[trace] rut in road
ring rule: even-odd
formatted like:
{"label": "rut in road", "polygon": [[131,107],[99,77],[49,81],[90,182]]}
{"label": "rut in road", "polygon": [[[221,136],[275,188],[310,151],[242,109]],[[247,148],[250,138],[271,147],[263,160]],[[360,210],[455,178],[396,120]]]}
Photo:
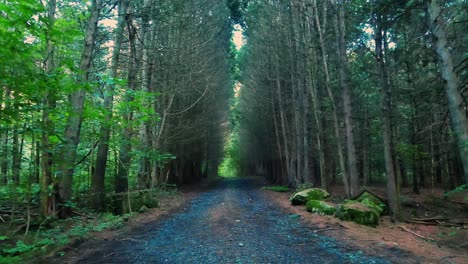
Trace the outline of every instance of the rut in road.
{"label": "rut in road", "polygon": [[215,188],[201,194],[187,205],[185,209],[161,221],[146,226],[140,230],[126,235],[127,239],[123,241],[106,241],[98,251],[79,259],[77,263],[239,263],[389,263],[380,257],[365,256],[361,251],[351,250],[342,243],[331,238],[318,235],[301,223],[299,219],[294,218],[278,209],[266,199],[255,180],[251,179],[235,179],[221,181]]}

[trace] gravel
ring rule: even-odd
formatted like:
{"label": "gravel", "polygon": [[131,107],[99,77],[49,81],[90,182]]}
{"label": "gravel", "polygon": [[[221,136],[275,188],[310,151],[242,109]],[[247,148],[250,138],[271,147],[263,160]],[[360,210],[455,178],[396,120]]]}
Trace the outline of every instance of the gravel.
{"label": "gravel", "polygon": [[78,263],[216,263],[362,263],[390,263],[380,257],[365,256],[363,252],[350,249],[346,244],[331,238],[317,234],[301,223],[300,218],[286,214],[269,202],[263,194],[255,180],[249,179],[222,180],[215,188],[203,193],[186,205],[184,209],[161,221],[149,224],[136,231],[126,234],[125,238],[108,241],[104,241],[97,251],[78,260]]}

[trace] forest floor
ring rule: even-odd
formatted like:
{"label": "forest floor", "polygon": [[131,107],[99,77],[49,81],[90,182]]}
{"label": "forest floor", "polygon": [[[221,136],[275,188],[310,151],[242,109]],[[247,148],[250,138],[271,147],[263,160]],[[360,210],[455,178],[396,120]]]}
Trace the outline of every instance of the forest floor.
{"label": "forest floor", "polygon": [[[383,252],[394,251],[397,257],[390,259],[391,262],[400,263],[468,263],[468,231],[467,226],[459,226],[455,225],[451,227],[440,225],[435,222],[425,222],[425,224],[419,224],[408,222],[392,223],[389,216],[382,217],[377,228],[369,227],[350,222],[342,221],[332,216],[321,215],[307,212],[305,206],[292,206],[289,200],[291,193],[281,193],[270,191],[265,191],[270,200],[289,213],[300,215],[303,222],[308,226],[315,229],[323,235],[329,236],[341,241],[345,241],[362,250],[366,254],[379,255]],[[436,219],[442,215],[450,219],[466,219],[468,215],[464,204],[465,211],[461,211],[460,204],[466,192],[461,195],[457,195],[450,201],[442,198],[444,193],[440,190],[422,190],[420,195],[412,194],[410,190],[403,189],[402,192],[410,207],[402,206],[403,215],[404,219],[414,219],[416,215],[422,219]],[[338,187],[331,191],[332,200],[339,201],[344,199],[337,197],[345,191]],[[369,188],[372,192],[384,197],[385,188]],[[400,252],[406,252],[402,255],[408,259],[399,258]]]}
{"label": "forest floor", "polygon": [[[174,210],[170,210],[162,215],[155,210],[142,214],[139,220],[132,223],[130,227],[121,232],[106,232],[72,250],[66,256],[43,260],[43,263],[237,263],[466,263],[466,253],[458,252],[419,240],[411,234],[386,225],[376,228],[371,228],[309,213],[302,207],[291,207],[288,200],[289,194],[261,190],[262,183],[258,178],[224,179],[211,188],[185,193],[184,201]],[[417,248],[409,246],[406,244],[414,244]],[[402,243],[404,237],[409,241]]]}
{"label": "forest floor", "polygon": [[48,263],[52,259],[52,263],[62,263],[58,256],[63,256],[85,244],[112,239],[133,229],[162,218],[171,215],[188,201],[195,198],[198,194],[211,187],[217,181],[205,180],[204,182],[179,189],[171,187],[153,190],[152,195],[158,201],[159,207],[150,209],[146,208],[146,212],[135,212],[123,215],[113,215],[109,213],[99,213],[77,208],[73,210],[74,216],[68,219],[62,220],[51,218],[44,221],[39,219],[39,208],[32,206],[30,212],[31,218],[29,232],[25,231],[27,227],[27,218],[23,203],[15,215],[13,223],[9,219],[9,211],[2,210],[5,222],[0,215],[0,264],[33,263]]}

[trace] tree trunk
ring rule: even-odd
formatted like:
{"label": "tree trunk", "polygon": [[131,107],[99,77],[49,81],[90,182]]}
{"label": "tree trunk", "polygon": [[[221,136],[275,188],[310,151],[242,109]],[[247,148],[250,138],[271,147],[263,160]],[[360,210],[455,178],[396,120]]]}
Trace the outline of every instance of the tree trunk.
{"label": "tree trunk", "polygon": [[283,174],[285,171],[283,159],[283,155],[282,154],[283,148],[281,144],[280,136],[279,131],[277,119],[277,109],[276,111],[274,96],[272,96],[271,99],[272,111],[274,124],[275,130],[275,137],[278,150],[278,157],[280,161],[281,170],[281,174]]}
{"label": "tree trunk", "polygon": [[68,218],[71,214],[71,208],[67,203],[71,203],[72,194],[73,178],[77,146],[80,140],[80,136],[85,98],[85,90],[89,77],[89,70],[91,66],[96,36],[98,29],[98,24],[100,12],[103,4],[103,0],[91,0],[90,16],[87,25],[87,29],[85,34],[84,45],[81,57],[80,66],[81,75],[79,76],[78,83],[79,88],[71,94],[71,112],[68,118],[64,138],[64,145],[60,153],[61,159],[59,163],[58,172],[60,179],[58,190],[58,201],[61,205],[59,215],[60,218]]}
{"label": "tree trunk", "polygon": [[346,135],[347,155],[348,167],[349,187],[350,195],[353,196],[358,194],[360,186],[359,177],[357,170],[356,152],[355,148],[353,126],[354,128],[352,117],[351,94],[349,76],[348,61],[346,55],[346,31],[345,24],[344,1],[340,0],[334,13],[334,19],[335,29],[337,36],[337,40],[338,50],[337,48],[339,75],[339,82],[341,87],[343,104],[344,120]]}
{"label": "tree trunk", "polygon": [[457,144],[464,175],[465,183],[468,184],[468,121],[466,115],[464,101],[460,89],[460,81],[456,72],[455,72],[451,53],[447,45],[447,36],[446,36],[444,19],[442,13],[442,9],[439,0],[429,0],[427,8],[429,14],[431,31],[435,39],[434,42],[434,49],[437,54],[439,61],[439,65],[443,79],[446,81],[446,91],[448,102],[448,106],[455,136],[457,140]]}
{"label": "tree trunk", "polygon": [[299,130],[300,122],[299,117],[300,113],[298,101],[298,96],[296,76],[296,69],[295,56],[297,53],[296,36],[294,24],[295,23],[294,14],[294,5],[292,0],[289,0],[289,34],[288,45],[289,57],[291,61],[289,70],[291,87],[292,93],[292,102],[294,125],[289,126],[292,132],[291,135],[291,154],[290,165],[291,171],[289,175],[289,179],[288,184],[291,186],[296,186],[299,184],[298,177],[299,172],[298,169],[300,158],[299,148],[301,143],[300,144]]}
{"label": "tree trunk", "polygon": [[[19,139],[19,131],[18,124],[15,124],[13,128],[12,149],[12,168],[12,181],[17,187],[20,183],[21,160],[21,143]],[[15,105],[15,112],[19,111]]]}
{"label": "tree trunk", "polygon": [[[281,83],[280,68],[279,70],[280,63],[278,53],[278,51],[275,46],[276,51],[275,54],[276,61],[275,59],[275,72],[276,94],[278,98],[278,103],[280,115],[280,119],[282,135],[284,146],[286,170],[289,180],[291,173],[291,169],[292,169],[290,165],[291,155],[290,149],[289,138],[286,130],[288,126],[284,106],[284,102],[281,89]],[[292,182],[288,182],[289,185]]]}
{"label": "tree trunk", "polygon": [[303,135],[302,133],[303,141],[303,154],[304,160],[303,177],[305,182],[312,182],[313,178],[312,174],[313,170],[311,170],[310,165],[310,153],[311,155],[309,139],[310,135],[310,122],[309,122],[311,114],[311,102],[310,91],[311,81],[308,77],[308,72],[310,68],[308,47],[307,38],[310,31],[311,23],[309,16],[305,15],[308,11],[308,7],[306,6],[305,1],[301,1],[301,8],[302,20],[301,36],[302,46],[302,102],[303,114],[302,119]]}
{"label": "tree trunk", "polygon": [[336,143],[337,150],[339,161],[340,169],[342,174],[342,178],[345,188],[346,195],[349,197],[351,196],[349,176],[348,176],[343,150],[340,127],[339,126],[338,116],[337,109],[334,96],[330,86],[331,85],[331,81],[328,67],[327,56],[327,50],[325,42],[323,35],[323,30],[321,26],[318,14],[317,4],[317,0],[313,0],[313,4],[315,12],[315,17],[317,29],[319,36],[320,47],[321,47],[323,67],[326,79],[325,82],[326,89],[332,105],[333,113],[333,121]]}
{"label": "tree trunk", "polygon": [[387,189],[389,205],[392,216],[392,220],[397,221],[400,219],[400,207],[395,168],[392,127],[391,114],[392,110],[391,105],[391,94],[384,54],[384,37],[386,37],[386,31],[382,29],[382,20],[381,15],[378,14],[375,31],[375,37],[377,60],[379,70],[379,74],[381,91],[381,112],[384,147],[385,164],[387,180]]}
{"label": "tree trunk", "polygon": [[[9,131],[9,127],[7,123],[6,122],[2,128],[1,126],[0,135],[0,144],[1,150],[0,165],[0,169],[1,181],[2,185],[7,185],[8,183],[8,167],[9,161],[8,163],[9,158],[8,147]],[[11,100],[10,98],[11,94],[11,90],[8,88],[6,88],[3,102],[4,106],[4,109],[8,109],[11,105]],[[2,113],[1,111],[0,114]]]}
{"label": "tree trunk", "polygon": [[113,106],[115,85],[114,79],[116,79],[118,74],[118,69],[122,43],[123,39],[123,31],[125,23],[125,17],[127,13],[128,5],[128,0],[120,0],[119,5],[117,28],[116,29],[112,56],[111,67],[109,75],[110,83],[107,85],[104,96],[104,108],[106,112],[104,120],[101,125],[100,134],[96,159],[96,166],[92,176],[91,191],[93,196],[93,200],[92,204],[94,209],[99,211],[103,209],[105,196],[105,176],[108,157],[109,143]]}
{"label": "tree trunk", "polygon": [[[132,146],[131,142],[133,137],[133,131],[131,123],[133,119],[133,111],[127,108],[122,114],[125,118],[123,125],[121,134],[123,139],[120,147],[118,163],[118,170],[115,179],[115,192],[118,193],[124,192],[128,190],[128,179],[131,162],[131,152]],[[128,73],[127,77],[128,81],[128,89],[131,91],[137,91],[137,74],[139,65],[137,61],[136,35],[136,31],[132,25],[132,21],[128,13],[125,17],[128,30],[129,46],[130,54],[128,62]],[[125,104],[129,104],[135,99],[131,92],[125,96]]]}
{"label": "tree trunk", "polygon": [[366,106],[362,130],[362,168],[363,182],[363,186],[369,186],[370,182],[369,158],[370,140],[369,141],[370,136],[369,129],[369,111],[367,107],[368,106]]}
{"label": "tree trunk", "polygon": [[[49,192],[49,186],[52,182],[53,148],[50,142],[49,137],[53,130],[53,123],[50,118],[50,112],[55,104],[54,100],[52,97],[52,92],[47,91],[43,98],[42,121],[43,128],[41,137],[42,153],[41,157],[42,167],[42,176],[40,179],[41,193],[40,197],[41,213],[43,218],[55,213],[50,209],[56,207],[50,203],[54,202]],[[45,72],[51,75],[55,67],[54,63],[55,47],[54,43],[51,38],[52,33],[55,21],[56,4],[56,0],[51,0],[47,1],[48,17],[49,22],[47,32],[46,51]]]}
{"label": "tree trunk", "polygon": [[[152,0],[144,0],[144,10],[142,16],[142,24],[140,32],[140,36],[142,51],[142,61],[141,74],[142,84],[141,89],[145,94],[145,107],[149,109],[152,107],[149,99],[150,85],[150,75],[151,77],[149,61],[150,60],[149,40],[151,40],[151,33],[149,30],[150,9],[152,4]],[[138,180],[138,188],[147,188],[149,185],[151,177],[151,162],[148,154],[151,150],[152,145],[151,136],[151,128],[149,120],[143,122],[140,128],[140,139],[144,154],[141,158],[139,163]]]}

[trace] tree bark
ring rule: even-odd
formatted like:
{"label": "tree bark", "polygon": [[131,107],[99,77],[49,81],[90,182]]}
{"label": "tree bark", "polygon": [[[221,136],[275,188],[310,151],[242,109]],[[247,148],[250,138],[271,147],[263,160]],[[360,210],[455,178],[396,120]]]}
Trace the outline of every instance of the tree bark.
{"label": "tree bark", "polygon": [[74,165],[77,147],[80,140],[80,135],[82,122],[85,97],[85,87],[89,79],[89,70],[91,66],[96,36],[98,29],[98,24],[100,12],[103,4],[103,0],[91,0],[90,17],[87,23],[87,27],[85,35],[84,44],[79,67],[81,72],[78,81],[79,88],[71,94],[71,111],[67,121],[64,138],[64,145],[60,153],[61,159],[58,168],[58,174],[60,178],[58,189],[58,202],[60,204],[59,218],[68,218],[71,214],[71,207],[67,204],[71,202],[74,170]]}
{"label": "tree bark", "polygon": [[[51,96],[52,92],[47,91],[43,98],[42,123],[41,146],[42,144],[41,152],[42,176],[40,179],[41,192],[40,197],[40,204],[42,217],[46,217],[55,213],[51,209],[56,207],[50,203],[55,203],[49,192],[49,186],[52,182],[53,147],[50,142],[49,138],[50,134],[53,130],[53,123],[50,118],[50,112],[55,104],[54,100]],[[54,64],[55,46],[51,36],[55,21],[56,4],[56,0],[50,0],[47,2],[48,16],[48,23],[46,47],[46,53],[45,70],[46,74],[51,74],[54,70],[55,66]]]}
{"label": "tree bark", "polygon": [[[122,129],[122,134],[123,140],[120,147],[118,162],[118,171],[115,177],[115,192],[118,193],[128,191],[128,179],[131,162],[131,154],[132,146],[131,142],[133,137],[133,131],[131,123],[133,119],[133,111],[128,106],[122,114],[125,118]],[[125,17],[128,30],[129,48],[130,53],[128,63],[128,71],[127,75],[128,83],[128,89],[131,91],[137,91],[137,73],[140,65],[137,61],[136,34],[136,31],[132,24],[131,16],[128,13]],[[125,104],[129,105],[134,99],[133,92],[126,94],[124,101]]]}
{"label": "tree bark", "polygon": [[454,130],[461,162],[463,167],[463,171],[465,183],[468,184],[468,122],[466,114],[464,101],[460,89],[460,81],[458,76],[454,69],[452,56],[448,47],[447,38],[444,19],[442,13],[442,9],[439,0],[428,0],[427,10],[429,14],[431,31],[435,39],[433,47],[438,57],[441,74],[446,83],[446,91],[448,102],[448,106],[452,123],[453,130]]}
{"label": "tree bark", "polygon": [[369,111],[366,105],[362,130],[362,168],[363,182],[363,186],[368,186],[371,182],[369,163],[369,156],[370,142],[369,137],[370,139],[369,126],[369,115],[368,113]]}
{"label": "tree bark", "polygon": [[382,23],[383,23],[381,15],[378,13],[377,18],[374,38],[376,45],[376,51],[379,74],[381,93],[381,112],[384,147],[385,164],[387,180],[387,191],[390,210],[392,214],[392,220],[397,221],[400,219],[400,206],[395,167],[393,139],[391,115],[392,111],[391,104],[391,93],[386,65],[384,55],[384,39],[386,36],[386,32],[383,28]]}
{"label": "tree bark", "polygon": [[[9,181],[8,175],[9,159],[10,155],[8,146],[9,138],[9,130],[10,128],[8,123],[5,123],[1,130],[0,131],[0,141],[1,139],[0,145],[1,149],[0,172],[2,178],[1,180],[3,185],[7,185]],[[4,104],[4,109],[8,111],[11,106],[11,95],[12,91],[9,87],[5,89]]]}
{"label": "tree bark", "polygon": [[336,144],[339,161],[340,169],[342,174],[342,178],[345,188],[346,195],[349,197],[351,196],[350,191],[350,185],[348,173],[346,166],[343,150],[341,135],[339,124],[336,104],[334,96],[330,86],[331,83],[327,59],[327,50],[325,42],[323,35],[323,30],[321,26],[320,21],[318,14],[317,1],[313,0],[313,4],[315,12],[315,17],[317,29],[319,35],[319,39],[322,55],[323,67],[326,79],[325,82],[326,89],[332,105],[333,111],[333,122],[336,141]]}
{"label": "tree bark", "polygon": [[[145,94],[145,100],[146,108],[151,109],[151,105],[150,100],[146,97],[149,97],[150,87],[150,76],[151,78],[149,59],[150,61],[150,55],[149,42],[151,39],[151,32],[149,32],[149,28],[150,10],[153,0],[144,0],[144,10],[142,16],[142,24],[140,32],[140,36],[142,51],[142,59],[141,74],[142,84],[141,89]],[[151,161],[148,154],[151,150],[152,144],[151,136],[152,134],[149,120],[145,120],[140,128],[140,136],[141,146],[144,153],[139,162],[138,181],[138,188],[145,188],[149,187],[151,176]]]}
{"label": "tree bark", "polygon": [[344,116],[344,120],[346,135],[347,155],[348,167],[349,187],[350,195],[353,196],[358,194],[360,186],[359,176],[357,170],[357,162],[353,128],[354,126],[352,118],[351,93],[349,77],[348,61],[346,55],[346,35],[345,20],[344,1],[340,0],[337,6],[335,3],[336,8],[334,15],[335,30],[337,35],[337,43],[338,47],[337,51],[338,59],[339,79],[342,95]]}
{"label": "tree bark", "polygon": [[344,115],[344,119],[346,134],[347,151],[350,185],[350,195],[352,196],[357,195],[360,187],[359,178],[357,171],[356,151],[354,141],[354,134],[353,130],[354,126],[352,118],[351,91],[349,86],[348,65],[346,55],[345,30],[343,3],[340,4],[340,32],[341,34],[339,43],[340,57],[339,63],[340,79],[340,83],[342,88],[342,92]]}
{"label": "tree bark", "polygon": [[299,178],[301,159],[300,151],[301,141],[300,133],[301,133],[300,125],[301,123],[300,119],[299,98],[297,84],[297,66],[296,62],[297,46],[296,42],[297,40],[295,26],[295,10],[293,1],[289,0],[289,41],[288,39],[289,48],[290,68],[289,70],[293,104],[293,110],[294,126],[291,126],[292,133],[291,148],[291,158],[290,163],[291,173],[287,176],[289,176],[289,186],[297,186],[300,182]]}
{"label": "tree bark", "polygon": [[[19,139],[19,129],[18,124],[15,124],[13,128],[12,143],[12,150],[11,148],[12,154],[12,162],[11,166],[12,176],[12,181],[15,186],[18,186],[20,183],[21,161],[21,143]],[[16,105],[15,108],[15,112],[19,111]]]}
{"label": "tree bark", "polygon": [[118,69],[122,43],[123,39],[123,31],[125,23],[125,17],[127,13],[128,5],[128,0],[120,0],[119,6],[117,27],[115,33],[114,45],[112,54],[111,67],[109,75],[110,83],[107,84],[104,96],[104,101],[105,117],[101,125],[100,134],[96,159],[96,166],[92,176],[91,191],[93,196],[93,200],[92,204],[94,209],[99,211],[103,209],[105,196],[105,178],[108,155],[111,124],[112,117],[115,85],[115,80],[118,75]]}

